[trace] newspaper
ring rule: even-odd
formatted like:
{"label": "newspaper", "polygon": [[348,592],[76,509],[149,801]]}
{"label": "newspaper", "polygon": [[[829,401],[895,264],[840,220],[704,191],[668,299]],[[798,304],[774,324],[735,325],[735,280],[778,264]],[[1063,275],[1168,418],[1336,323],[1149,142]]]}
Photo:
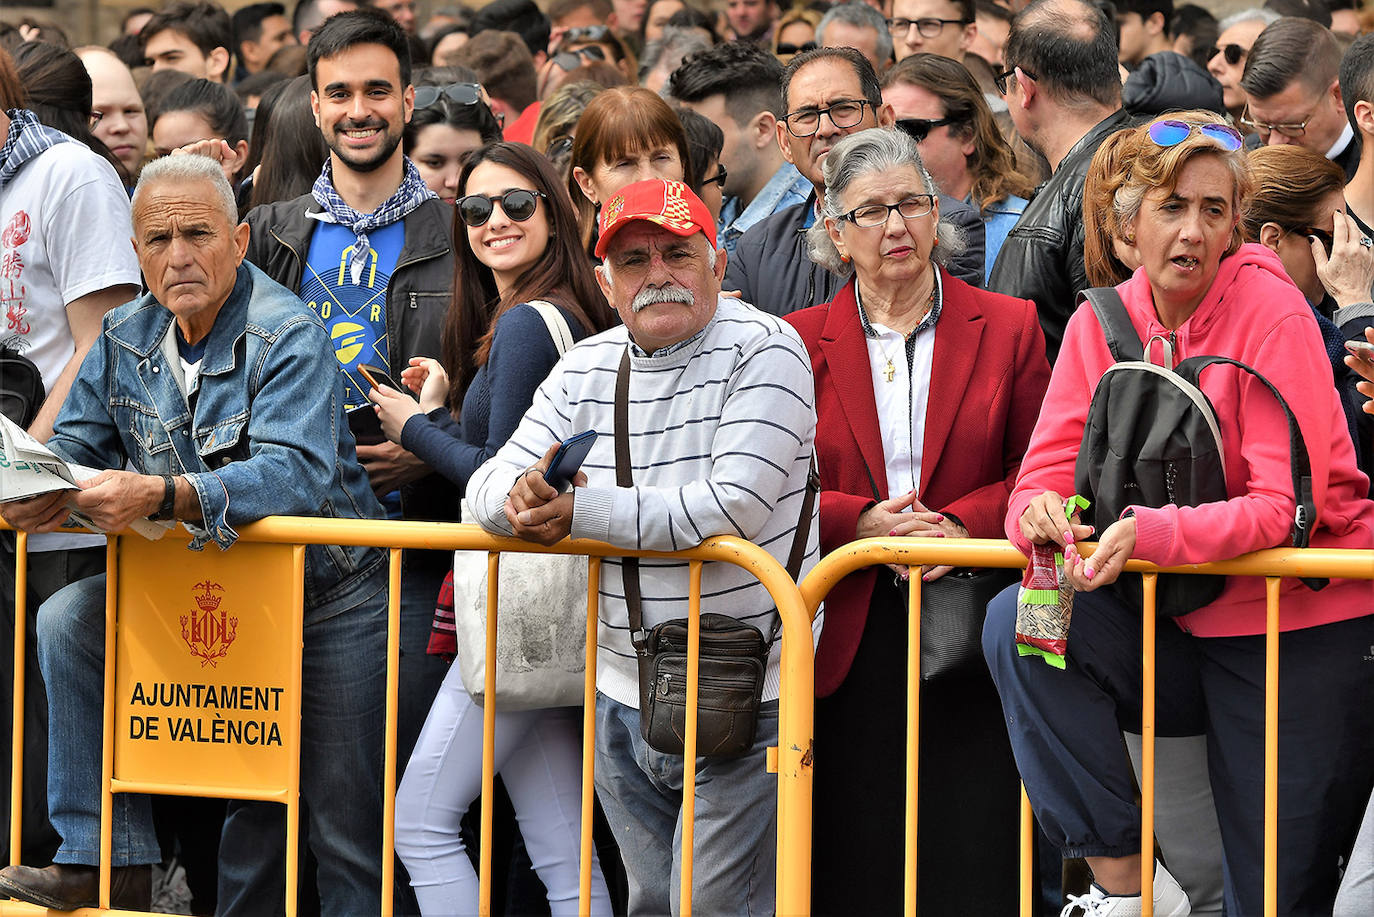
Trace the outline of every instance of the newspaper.
{"label": "newspaper", "polygon": [[[61,490],[79,491],[77,480],[87,480],[100,474],[100,470],[63,460],[7,417],[0,415],[0,504]],[[156,540],[176,524],[170,521],[158,522],[137,518],[129,525],[132,530],[151,540]],[[72,511],[67,525],[75,524],[99,533],[105,533],[90,518],[76,510],[74,501],[68,500],[68,506]]]}

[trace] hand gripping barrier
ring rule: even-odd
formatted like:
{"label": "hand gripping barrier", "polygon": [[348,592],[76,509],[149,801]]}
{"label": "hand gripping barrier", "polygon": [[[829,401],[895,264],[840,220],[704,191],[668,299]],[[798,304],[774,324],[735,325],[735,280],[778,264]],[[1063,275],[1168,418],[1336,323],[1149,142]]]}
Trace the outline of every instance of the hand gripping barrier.
{"label": "hand gripping barrier", "polygon": [[[1142,616],[1143,676],[1141,814],[1141,888],[1152,888],[1154,856],[1155,704],[1155,593],[1157,573],[1206,574],[1265,577],[1267,602],[1264,776],[1264,917],[1277,917],[1278,813],[1278,703],[1280,584],[1285,577],[1324,577],[1374,580],[1374,550],[1271,549],[1211,564],[1163,568],[1139,561],[1129,561],[1126,570],[1144,573],[1145,612]],[[1026,560],[1009,542],[973,539],[873,538],[853,542],[826,555],[799,586],[807,608],[813,615],[828,591],[849,573],[866,566],[881,564],[949,564],[958,566],[1024,568]],[[916,913],[917,807],[918,747],[919,743],[920,577],[912,576],[909,603],[907,777],[904,900],[907,917]],[[1035,915],[1035,867],[1032,850],[1033,820],[1030,805],[1023,788],[1021,807],[1021,915]],[[1153,917],[1152,896],[1144,894],[1141,901],[1144,917]],[[1083,543],[1079,549],[1087,555],[1097,546]],[[784,680],[783,691],[792,690]]]}
{"label": "hand gripping barrier", "polygon": [[[629,552],[596,541],[565,541],[551,547],[491,536],[473,525],[274,517],[241,528],[239,545],[227,552],[187,553],[184,537],[170,536],[154,544],[126,534],[109,538],[106,626],[105,718],[100,903],[91,913],[109,911],[112,792],[140,792],[274,800],[288,805],[287,914],[294,914],[299,786],[300,664],[304,544],[374,545],[390,550],[390,577],[382,861],[382,912],[392,913],[395,761],[401,548],[489,551],[490,582],[496,584],[501,552],[581,554],[589,555],[579,910],[587,914],[590,906],[595,717],[596,644],[600,559],[610,555],[688,560],[690,584],[688,696],[697,697],[701,564],[730,562],[751,572],[769,591],[783,619],[778,747],[769,750],[768,768],[778,774],[777,913],[802,914],[809,912],[813,685],[813,653],[810,620],[799,593],[780,563],[758,546],[734,537],[713,538],[690,550],[673,553]],[[149,723],[131,708],[147,698],[151,682],[188,686],[172,703],[192,706],[191,684],[208,683],[217,671],[228,687],[239,685],[229,660],[266,651],[249,637],[249,612],[266,615],[255,629],[272,632],[289,651],[287,659],[261,663],[247,694],[249,707],[272,706],[253,729],[256,740],[276,724],[281,745],[259,742],[212,770],[204,757],[196,765],[214,780],[187,779],[187,768],[159,748],[150,756],[147,749],[172,729],[223,755],[212,717],[161,717],[152,738]],[[19,532],[16,582],[11,852],[20,850],[24,687],[26,537]],[[490,914],[495,707],[487,704],[484,717],[479,909]],[[690,915],[696,766],[695,703],[686,712],[680,913]],[[487,655],[495,656],[499,594],[489,589]],[[0,900],[0,916],[45,913],[41,908]],[[182,674],[147,671],[165,658],[176,658]],[[494,696],[496,666],[486,667],[486,696]],[[280,640],[282,627],[295,638]],[[250,727],[240,722],[240,740]]]}

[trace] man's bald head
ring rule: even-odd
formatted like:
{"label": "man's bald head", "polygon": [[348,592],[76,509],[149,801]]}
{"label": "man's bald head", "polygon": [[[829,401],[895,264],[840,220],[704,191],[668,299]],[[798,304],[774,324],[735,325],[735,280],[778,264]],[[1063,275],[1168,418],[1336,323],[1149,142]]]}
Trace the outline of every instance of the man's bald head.
{"label": "man's bald head", "polygon": [[1007,69],[1017,67],[1035,79],[1039,88],[1062,105],[1105,105],[1120,107],[1120,86],[1114,25],[1099,8],[1082,0],[1037,0],[1014,18],[1003,54]]}

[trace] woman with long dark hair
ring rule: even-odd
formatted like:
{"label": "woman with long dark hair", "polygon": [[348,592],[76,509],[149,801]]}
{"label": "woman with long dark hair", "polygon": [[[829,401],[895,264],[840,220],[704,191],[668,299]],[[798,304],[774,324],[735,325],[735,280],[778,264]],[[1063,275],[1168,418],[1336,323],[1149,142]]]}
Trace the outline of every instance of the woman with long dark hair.
{"label": "woman with long dark hair", "polygon": [[[401,380],[420,396],[418,404],[406,395],[379,389],[371,391],[385,433],[464,489],[470,476],[507,441],[533,401],[535,390],[559,359],[559,349],[538,305],[551,303],[574,340],[607,329],[615,320],[581,248],[572,204],[550,164],[526,145],[502,142],[475,150],[463,164],[455,210],[455,267],[452,298],[443,333],[443,361],[414,356]],[[406,866],[424,914],[476,912],[479,885],[459,832],[460,821],[481,788],[482,708],[471,700],[456,665],[451,667],[424,725],[398,791],[395,847]],[[579,884],[580,712],[576,707],[497,712],[496,766],[513,801],[534,867],[547,889],[552,914],[577,913]],[[592,912],[609,914],[610,901],[598,865],[593,871]]]}

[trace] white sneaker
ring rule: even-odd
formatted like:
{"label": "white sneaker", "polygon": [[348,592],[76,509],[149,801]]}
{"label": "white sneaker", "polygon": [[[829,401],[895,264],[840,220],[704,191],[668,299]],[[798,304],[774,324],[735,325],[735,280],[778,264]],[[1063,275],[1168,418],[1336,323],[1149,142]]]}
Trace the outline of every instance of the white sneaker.
{"label": "white sneaker", "polygon": [[[1139,917],[1143,911],[1140,895],[1118,896],[1110,895],[1094,882],[1088,894],[1081,896],[1068,896],[1068,903],[1061,913],[1061,917],[1072,917],[1077,907],[1082,917]],[[1189,917],[1191,910],[1189,899],[1173,877],[1160,863],[1156,862],[1153,886],[1154,917]]]}

